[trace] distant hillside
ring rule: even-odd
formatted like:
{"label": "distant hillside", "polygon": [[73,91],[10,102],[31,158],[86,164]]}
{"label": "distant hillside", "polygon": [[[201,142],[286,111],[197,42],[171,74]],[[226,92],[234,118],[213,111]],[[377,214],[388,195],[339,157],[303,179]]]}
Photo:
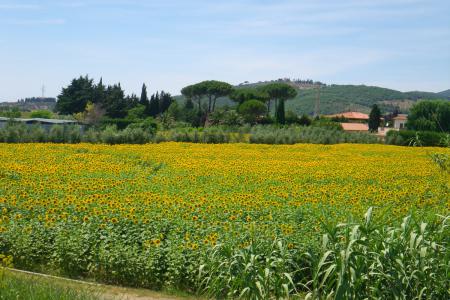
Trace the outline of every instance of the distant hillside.
{"label": "distant hillside", "polygon": [[[320,88],[320,110],[321,114],[329,114],[347,111],[354,111],[369,112],[373,104],[378,104],[384,112],[394,111],[395,107],[399,107],[402,112],[408,112],[411,106],[417,101],[423,99],[438,99],[443,97],[435,93],[421,92],[408,92],[404,93],[399,91],[379,87],[359,85],[331,85]],[[317,89],[299,90],[298,96],[294,99],[286,103],[286,108],[299,113],[305,113],[310,114],[314,112],[315,103],[317,96]]]}
{"label": "distant hillside", "polygon": [[450,89],[443,91],[438,93],[440,96],[450,99]]}

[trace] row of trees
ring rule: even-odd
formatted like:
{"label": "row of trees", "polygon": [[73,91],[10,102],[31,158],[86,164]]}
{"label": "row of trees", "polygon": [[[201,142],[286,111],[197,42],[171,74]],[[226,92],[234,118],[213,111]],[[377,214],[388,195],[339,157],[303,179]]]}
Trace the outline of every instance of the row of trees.
{"label": "row of trees", "polygon": [[198,113],[207,123],[211,114],[215,112],[217,99],[226,96],[238,104],[237,110],[244,118],[248,123],[256,123],[261,118],[265,116],[269,116],[271,109],[271,105],[274,104],[275,110],[275,121],[280,124],[285,124],[286,120],[285,113],[284,102],[295,97],[297,93],[296,89],[285,83],[272,83],[256,88],[242,88],[234,89],[230,84],[219,81],[204,81],[199,83],[187,86],[181,90],[182,95],[186,98],[186,107],[192,107],[195,102]]}
{"label": "row of trees", "polygon": [[236,88],[225,82],[212,80],[204,81],[184,87],[181,92],[185,99],[184,105],[180,106],[171,95],[162,91],[148,97],[147,88],[143,83],[140,98],[135,95],[126,95],[119,84],[105,86],[101,79],[97,84],[87,76],[81,77],[73,79],[69,86],[64,88],[58,98],[55,110],[63,115],[73,115],[79,120],[89,124],[95,124],[102,120],[108,120],[112,123],[117,123],[117,120],[142,120],[148,117],[158,117],[164,120],[171,118],[198,126],[213,124],[220,115],[217,111],[217,99],[227,97],[238,104],[236,110],[225,117],[229,119],[243,118],[245,122],[254,124],[270,117],[270,111],[274,112],[275,122],[279,124],[286,124],[286,116],[284,102],[295,97],[297,93],[296,89],[287,83],[277,82],[254,88]]}
{"label": "row of trees", "polygon": [[144,119],[148,117],[154,117],[165,112],[170,106],[174,100],[170,94],[163,91],[159,92],[148,97],[146,85],[143,84],[140,99],[135,95],[125,95],[124,91],[121,87],[120,83],[106,86],[103,84],[102,79],[96,84],[87,76],[81,77],[73,79],[68,87],[63,88],[61,94],[58,96],[55,110],[64,115],[73,115],[78,119],[90,124],[94,124],[102,120],[112,120],[132,118]]}

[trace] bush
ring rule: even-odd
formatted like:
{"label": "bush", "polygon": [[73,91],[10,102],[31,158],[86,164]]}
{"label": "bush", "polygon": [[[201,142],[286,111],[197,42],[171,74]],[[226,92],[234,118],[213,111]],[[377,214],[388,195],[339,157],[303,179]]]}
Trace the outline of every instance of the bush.
{"label": "bush", "polygon": [[292,126],[279,128],[272,126],[254,126],[250,134],[250,143],[269,144],[287,144],[304,143],[327,144],[350,143],[379,143],[378,137],[365,133],[351,133],[340,130],[331,130],[326,128],[318,127]]}
{"label": "bush", "polygon": [[317,119],[312,122],[312,126],[329,129],[334,130],[342,131],[343,130],[341,124],[337,122],[335,122],[329,119],[325,118],[319,119],[321,118]]}
{"label": "bush", "polygon": [[406,146],[446,146],[445,142],[448,136],[444,133],[429,131],[419,131],[403,130],[399,131],[391,130],[386,134],[386,143],[388,144]]}
{"label": "bush", "polygon": [[51,111],[45,110],[34,110],[36,111],[32,111],[30,115],[30,118],[38,118],[51,119],[53,117],[53,113]]}

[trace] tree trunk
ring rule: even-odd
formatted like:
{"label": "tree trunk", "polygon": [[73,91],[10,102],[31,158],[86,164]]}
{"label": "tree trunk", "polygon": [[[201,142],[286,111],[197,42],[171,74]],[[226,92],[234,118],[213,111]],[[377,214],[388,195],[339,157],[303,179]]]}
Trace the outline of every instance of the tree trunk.
{"label": "tree trunk", "polygon": [[215,111],[215,107],[217,98],[216,96],[213,100],[213,104],[212,109],[213,113]]}
{"label": "tree trunk", "polygon": [[212,97],[210,96],[208,96],[209,103],[208,104],[208,113],[211,112]]}

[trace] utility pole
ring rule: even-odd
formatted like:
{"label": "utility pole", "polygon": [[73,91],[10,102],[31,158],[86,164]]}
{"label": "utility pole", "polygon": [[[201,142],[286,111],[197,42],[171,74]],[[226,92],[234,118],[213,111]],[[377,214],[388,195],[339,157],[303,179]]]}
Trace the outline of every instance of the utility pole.
{"label": "utility pole", "polygon": [[318,84],[317,89],[317,93],[315,105],[314,117],[319,117],[320,113],[320,90],[321,86],[322,85]]}

